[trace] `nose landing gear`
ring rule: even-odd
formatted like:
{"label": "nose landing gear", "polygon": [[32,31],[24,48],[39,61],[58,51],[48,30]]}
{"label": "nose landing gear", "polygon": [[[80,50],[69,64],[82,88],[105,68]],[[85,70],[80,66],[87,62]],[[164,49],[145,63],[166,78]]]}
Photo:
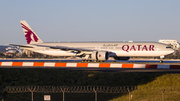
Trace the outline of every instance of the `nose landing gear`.
{"label": "nose landing gear", "polygon": [[158,61],[161,63],[163,63],[163,60]]}

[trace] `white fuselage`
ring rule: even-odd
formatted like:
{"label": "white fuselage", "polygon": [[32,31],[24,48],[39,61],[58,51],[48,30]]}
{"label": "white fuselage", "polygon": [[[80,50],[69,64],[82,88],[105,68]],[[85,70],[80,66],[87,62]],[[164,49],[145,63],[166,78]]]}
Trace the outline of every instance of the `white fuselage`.
{"label": "white fuselage", "polygon": [[[43,46],[51,46],[56,47],[60,46],[72,48],[82,49],[86,49],[94,51],[106,51],[111,53],[113,53],[109,55],[112,56],[119,56],[123,57],[138,56],[163,56],[174,52],[174,50],[168,46],[168,45],[156,42],[61,42],[57,43],[46,43],[30,44],[25,46],[31,46],[35,48],[23,48],[25,49],[40,53],[48,55],[57,56],[73,56],[77,55],[73,53],[68,51],[57,49],[52,49],[48,47],[39,47],[42,45]],[[40,46],[36,46],[36,45],[40,45]],[[88,54],[87,52],[86,54]]]}

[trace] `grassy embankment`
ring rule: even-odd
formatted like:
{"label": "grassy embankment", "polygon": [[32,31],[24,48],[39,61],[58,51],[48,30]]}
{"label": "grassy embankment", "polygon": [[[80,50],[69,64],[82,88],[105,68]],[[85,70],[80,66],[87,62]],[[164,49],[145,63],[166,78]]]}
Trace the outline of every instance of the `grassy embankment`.
{"label": "grassy embankment", "polygon": [[[164,73],[160,76],[158,76],[153,80],[147,83],[142,84],[138,85],[138,89],[131,92],[131,101],[163,101],[164,98],[164,101],[179,101],[180,99],[180,74],[178,73]],[[129,99],[129,94],[128,94],[115,98],[114,98],[109,101],[128,101]]]}
{"label": "grassy embankment", "polygon": [[[48,86],[135,86],[142,87],[146,86],[163,87],[167,86],[169,87],[176,86],[180,86],[180,74],[164,73],[123,73],[109,72],[87,71],[73,71],[69,70],[51,69],[0,69],[0,80],[1,88],[4,88],[6,86],[27,86],[31,85]],[[159,91],[154,90],[154,93],[152,90],[150,91],[142,89],[143,90],[135,90],[131,92],[133,96],[131,100],[144,100],[142,101],[151,100],[156,100],[158,101],[162,99],[161,93],[158,88],[157,90]],[[129,96],[128,94],[98,94],[98,101],[105,101],[109,100],[116,101],[128,100]],[[29,93],[25,93],[23,94],[5,94],[4,96],[6,100],[7,101],[20,101],[24,100],[29,101],[31,100],[31,94]],[[77,101],[90,99],[89,100],[89,101],[94,100],[94,96],[93,94],[87,95],[89,94],[66,94],[66,101],[70,101],[74,99],[73,101]],[[171,95],[173,94],[167,93],[167,95],[165,90],[165,99],[180,99],[179,95],[180,91],[176,92],[176,94]],[[34,101],[37,101],[43,98],[43,94],[35,94],[34,97]],[[52,97],[53,101],[57,100],[62,99],[61,95],[57,96],[60,98],[56,98],[55,93]],[[152,95],[161,95],[159,96],[153,96],[153,98],[152,99]]]}

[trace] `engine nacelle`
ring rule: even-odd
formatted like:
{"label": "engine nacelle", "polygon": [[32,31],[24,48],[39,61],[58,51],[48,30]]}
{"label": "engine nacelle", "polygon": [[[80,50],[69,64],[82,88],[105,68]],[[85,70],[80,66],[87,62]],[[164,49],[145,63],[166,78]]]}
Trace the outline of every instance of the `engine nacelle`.
{"label": "engine nacelle", "polygon": [[94,51],[91,55],[92,60],[98,60],[103,61],[108,60],[109,56],[108,52],[100,51]]}
{"label": "engine nacelle", "polygon": [[129,60],[131,58],[129,57],[114,57],[115,60]]}

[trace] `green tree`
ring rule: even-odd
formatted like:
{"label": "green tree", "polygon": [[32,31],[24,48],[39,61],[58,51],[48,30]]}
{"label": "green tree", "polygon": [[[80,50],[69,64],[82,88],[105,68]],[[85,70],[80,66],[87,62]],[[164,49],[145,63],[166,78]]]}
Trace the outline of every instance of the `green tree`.
{"label": "green tree", "polygon": [[5,56],[4,53],[0,52],[0,57],[4,57]]}

